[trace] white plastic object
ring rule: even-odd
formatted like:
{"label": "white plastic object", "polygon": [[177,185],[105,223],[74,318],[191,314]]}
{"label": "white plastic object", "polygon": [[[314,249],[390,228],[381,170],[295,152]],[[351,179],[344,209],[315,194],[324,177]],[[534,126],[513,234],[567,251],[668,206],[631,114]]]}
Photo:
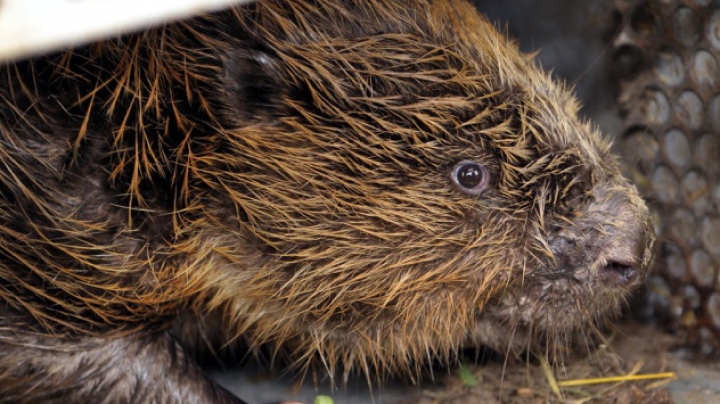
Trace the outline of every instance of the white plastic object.
{"label": "white plastic object", "polygon": [[215,10],[234,4],[247,2],[251,0],[0,0],[0,62],[80,44],[171,20]]}

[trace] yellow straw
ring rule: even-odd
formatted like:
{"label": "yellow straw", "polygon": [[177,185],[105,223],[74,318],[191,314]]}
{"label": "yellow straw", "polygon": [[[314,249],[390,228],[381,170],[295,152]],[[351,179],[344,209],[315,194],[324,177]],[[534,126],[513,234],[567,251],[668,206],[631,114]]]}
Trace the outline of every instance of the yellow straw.
{"label": "yellow straw", "polygon": [[559,386],[551,368],[545,356],[542,355],[540,363],[546,377],[553,393],[559,398],[562,398],[562,395],[560,391]]}
{"label": "yellow straw", "polygon": [[607,383],[631,381],[643,380],[664,379],[675,378],[676,376],[675,372],[666,372],[664,373],[658,373],[635,375],[630,375],[610,377],[583,379],[560,381],[556,383],[560,387],[571,387]]}

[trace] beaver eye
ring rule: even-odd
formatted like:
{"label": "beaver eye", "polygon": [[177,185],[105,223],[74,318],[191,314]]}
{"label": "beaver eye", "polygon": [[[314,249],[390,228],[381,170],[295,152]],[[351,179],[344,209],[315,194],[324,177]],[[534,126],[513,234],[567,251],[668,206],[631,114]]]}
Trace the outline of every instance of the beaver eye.
{"label": "beaver eye", "polygon": [[479,195],[486,189],[489,182],[489,175],[486,167],[478,163],[471,161],[462,161],[456,165],[453,169],[451,176],[453,183],[463,191],[475,195]]}

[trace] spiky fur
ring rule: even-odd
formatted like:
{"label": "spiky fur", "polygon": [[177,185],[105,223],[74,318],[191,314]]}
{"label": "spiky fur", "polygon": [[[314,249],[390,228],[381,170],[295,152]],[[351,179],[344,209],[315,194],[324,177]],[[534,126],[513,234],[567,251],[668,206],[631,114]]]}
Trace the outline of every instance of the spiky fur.
{"label": "spiky fur", "polygon": [[[606,143],[578,117],[576,101],[462,1],[266,1],[3,67],[0,71],[0,290],[5,317],[0,326],[0,394],[19,402],[48,397],[64,402],[103,398],[108,402],[169,402],[174,380],[134,385],[126,373],[106,370],[116,365],[98,341],[112,341],[113,354],[124,356],[147,340],[161,348],[142,350],[149,372],[176,374],[168,367],[195,337],[167,330],[180,315],[194,319],[216,316],[224,344],[239,338],[253,346],[272,344],[287,349],[301,365],[319,356],[329,371],[407,371],[424,358],[446,359],[470,338],[501,350],[535,334],[555,337],[596,323],[618,309],[625,295],[642,277],[622,286],[606,282],[601,269],[611,261],[624,261],[644,272],[652,242],[647,211],[634,189],[622,178]],[[449,173],[457,162],[470,159],[488,166],[492,186],[478,197],[453,187]],[[209,400],[234,400],[191,371],[194,393]],[[68,355],[98,370],[82,383],[72,381],[77,372]],[[11,362],[40,349],[46,353],[17,366]],[[573,250],[558,241],[568,232],[579,247]],[[83,350],[81,359],[66,351]]]}

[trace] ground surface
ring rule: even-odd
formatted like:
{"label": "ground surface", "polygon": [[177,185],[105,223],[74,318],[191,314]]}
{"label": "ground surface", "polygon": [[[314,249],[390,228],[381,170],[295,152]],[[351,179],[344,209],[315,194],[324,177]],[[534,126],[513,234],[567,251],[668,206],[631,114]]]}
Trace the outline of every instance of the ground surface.
{"label": "ground surface", "polygon": [[217,373],[215,378],[251,404],[270,403],[289,399],[311,404],[317,394],[331,395],[336,404],[384,403],[455,404],[605,403],[625,404],[636,403],[655,404],[678,403],[707,404],[720,403],[720,363],[700,363],[679,347],[679,339],[649,326],[626,321],[610,333],[606,344],[601,344],[593,349],[581,348],[564,363],[555,365],[550,373],[559,381],[640,374],[674,372],[677,376],[672,379],[601,384],[560,389],[559,394],[552,391],[548,373],[538,360],[505,362],[500,358],[468,367],[477,383],[474,387],[458,375],[458,369],[453,369],[447,373],[435,374],[436,383],[427,382],[421,387],[403,385],[393,381],[383,388],[370,392],[364,379],[353,380],[346,390],[334,391],[327,382],[316,385],[310,381],[298,386],[288,378],[277,382],[277,377],[266,374],[240,371]]}

